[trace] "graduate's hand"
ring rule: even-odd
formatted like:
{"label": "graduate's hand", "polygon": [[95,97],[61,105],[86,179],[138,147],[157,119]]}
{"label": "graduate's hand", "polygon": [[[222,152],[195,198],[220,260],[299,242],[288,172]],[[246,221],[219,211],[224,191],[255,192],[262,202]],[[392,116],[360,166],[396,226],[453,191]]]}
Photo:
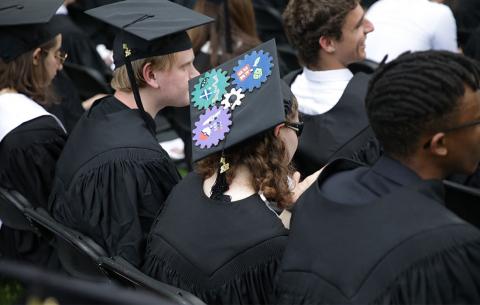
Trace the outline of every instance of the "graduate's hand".
{"label": "graduate's hand", "polygon": [[90,98],[82,102],[82,106],[85,111],[89,110],[93,103],[97,100],[106,96],[107,96],[107,94],[99,93],[101,94],[97,94]]}
{"label": "graduate's hand", "polygon": [[304,180],[300,182],[300,176],[301,176],[299,172],[295,172],[292,178],[294,180],[295,186],[295,187],[292,192],[293,192],[292,199],[292,203],[296,202],[298,199],[303,193],[306,190],[316,181],[323,168],[305,178]]}

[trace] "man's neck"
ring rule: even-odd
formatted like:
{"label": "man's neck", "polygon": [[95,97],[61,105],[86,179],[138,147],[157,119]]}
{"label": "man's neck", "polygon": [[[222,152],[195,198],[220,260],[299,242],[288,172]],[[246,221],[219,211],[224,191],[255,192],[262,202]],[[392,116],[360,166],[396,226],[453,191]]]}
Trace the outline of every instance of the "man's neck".
{"label": "man's neck", "polygon": [[416,157],[402,158],[392,157],[417,174],[421,178],[424,180],[429,180],[433,179],[440,180],[446,178],[447,174],[443,169],[436,165],[430,160],[426,160],[421,157]]}
{"label": "man's neck", "polygon": [[[140,95],[143,107],[148,114],[153,118],[155,117],[157,113],[161,110],[161,107],[155,106],[152,100],[147,93],[140,89]],[[117,90],[114,95],[117,99],[131,109],[138,109],[133,93],[134,92],[129,92]]]}

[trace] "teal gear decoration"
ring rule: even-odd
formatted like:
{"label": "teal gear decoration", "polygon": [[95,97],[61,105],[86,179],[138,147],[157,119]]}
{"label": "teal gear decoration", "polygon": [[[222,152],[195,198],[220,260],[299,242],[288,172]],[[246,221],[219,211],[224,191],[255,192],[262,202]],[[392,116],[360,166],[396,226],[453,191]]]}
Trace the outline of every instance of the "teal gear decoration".
{"label": "teal gear decoration", "polygon": [[193,105],[199,109],[205,109],[213,105],[218,101],[221,101],[223,96],[226,92],[226,88],[228,87],[229,83],[230,76],[227,76],[227,72],[220,69],[214,69],[207,72],[201,77],[199,78],[198,83],[194,85],[194,89],[192,92],[192,99]]}

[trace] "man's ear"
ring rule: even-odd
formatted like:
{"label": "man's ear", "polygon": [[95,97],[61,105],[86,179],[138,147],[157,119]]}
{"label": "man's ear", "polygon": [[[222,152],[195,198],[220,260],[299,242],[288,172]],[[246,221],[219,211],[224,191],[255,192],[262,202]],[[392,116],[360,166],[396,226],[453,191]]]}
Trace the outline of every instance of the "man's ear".
{"label": "man's ear", "polygon": [[433,135],[430,142],[430,146],[429,149],[431,153],[437,156],[444,157],[448,155],[448,151],[445,134],[446,133],[440,132]]}
{"label": "man's ear", "polygon": [[143,77],[146,83],[150,86],[154,88],[158,88],[160,87],[158,82],[156,78],[157,78],[154,72],[153,67],[151,63],[147,63],[143,66],[142,71]]}
{"label": "man's ear", "polygon": [[334,40],[327,36],[322,36],[319,38],[319,42],[321,49],[328,53],[332,53],[335,52],[335,44]]}
{"label": "man's ear", "polygon": [[36,48],[33,53],[32,56],[32,60],[34,65],[36,66],[40,64],[41,54],[42,51],[41,48]]}

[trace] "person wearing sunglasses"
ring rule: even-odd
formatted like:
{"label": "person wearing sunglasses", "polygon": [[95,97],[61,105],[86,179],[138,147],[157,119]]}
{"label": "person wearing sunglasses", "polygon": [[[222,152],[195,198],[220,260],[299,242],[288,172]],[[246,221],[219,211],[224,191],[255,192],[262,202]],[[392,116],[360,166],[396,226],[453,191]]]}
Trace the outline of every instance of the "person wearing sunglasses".
{"label": "person wearing sunglasses", "polygon": [[[292,223],[292,228],[276,288],[277,304],[480,304],[480,231],[445,207],[452,199],[446,196],[442,180],[455,173],[471,174],[479,168],[480,156],[480,68],[476,62],[462,55],[445,51],[426,51],[415,53],[407,53],[379,69],[372,78],[366,98],[366,109],[371,126],[385,152],[371,168],[346,159],[339,159],[326,166],[317,181],[305,192],[297,203]],[[457,197],[451,204],[462,204]]]}
{"label": "person wearing sunglasses", "polygon": [[[299,120],[296,100],[289,88],[280,78],[274,43],[270,41],[255,48],[255,52],[272,55],[274,64],[271,73],[264,83],[257,83],[258,87],[235,95],[242,102],[233,107],[229,87],[226,96],[203,111],[195,106],[196,97],[190,107],[193,134],[192,148],[195,171],[186,176],[172,191],[152,228],[147,244],[147,249],[142,271],[163,282],[188,290],[208,304],[268,304],[273,287],[273,280],[287,240],[288,212],[284,210],[293,206],[296,199],[311,180],[298,182],[299,174],[295,172],[290,163],[297,147],[302,125]],[[212,70],[233,73],[232,68],[246,55],[242,55]],[[204,74],[192,80],[193,84],[203,84],[210,74]],[[266,57],[257,57],[258,67],[267,75],[263,61]],[[253,81],[253,74],[243,74],[246,82]],[[249,50],[248,54],[259,54]],[[194,86],[190,86],[195,97]],[[232,90],[236,90],[232,80]]]}
{"label": "person wearing sunglasses", "polygon": [[[48,197],[52,186],[56,163],[64,146],[67,137],[63,124],[49,110],[52,105],[58,102],[58,98],[53,92],[51,85],[53,78],[62,68],[64,54],[61,53],[62,36],[50,28],[48,22],[62,2],[57,0],[48,0],[41,3],[31,0],[17,4],[10,2],[0,4],[0,187],[15,190],[24,196],[36,207],[47,207]],[[58,263],[52,254],[52,248],[32,232],[16,230],[5,224],[0,227],[0,257],[22,260],[48,267],[56,268]],[[7,224],[9,219],[3,219]]]}

